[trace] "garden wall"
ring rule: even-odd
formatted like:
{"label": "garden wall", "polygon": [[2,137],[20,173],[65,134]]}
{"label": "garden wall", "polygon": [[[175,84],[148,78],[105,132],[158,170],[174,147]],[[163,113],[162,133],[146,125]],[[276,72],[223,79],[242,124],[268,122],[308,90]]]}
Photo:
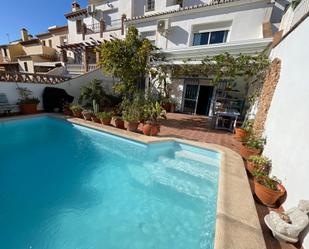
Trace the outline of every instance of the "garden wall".
{"label": "garden wall", "polygon": [[[288,193],[284,207],[289,208],[297,205],[300,199],[305,199],[309,200],[309,106],[309,81],[308,77],[309,53],[308,44],[309,22],[309,17],[302,22],[302,23],[274,48],[271,54],[272,59],[277,58],[281,59],[281,72],[279,81],[270,106],[266,121],[264,134],[267,139],[267,144],[263,153],[273,160],[273,174],[282,179]],[[309,248],[309,235],[305,238],[304,245],[305,248]]]}
{"label": "garden wall", "polygon": [[17,89],[15,88],[20,87],[25,87],[32,91],[34,97],[38,97],[41,101],[38,107],[39,110],[42,110],[42,95],[45,87],[52,87],[61,88],[67,91],[68,95],[74,96],[75,103],[78,99],[80,94],[80,88],[88,83],[94,79],[99,79],[103,81],[103,87],[108,93],[112,93],[113,81],[111,77],[105,76],[102,73],[100,69],[96,70],[88,73],[59,84],[52,85],[48,84],[23,83],[9,82],[0,82],[0,93],[5,93],[7,96],[10,104],[16,104],[19,98]]}

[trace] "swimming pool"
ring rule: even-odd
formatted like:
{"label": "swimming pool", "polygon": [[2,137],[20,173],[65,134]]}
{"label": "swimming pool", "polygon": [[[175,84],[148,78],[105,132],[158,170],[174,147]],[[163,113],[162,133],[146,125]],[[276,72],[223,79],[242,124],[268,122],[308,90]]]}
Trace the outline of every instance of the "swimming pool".
{"label": "swimming pool", "polygon": [[48,117],[40,117],[0,123],[0,248],[7,249],[56,249],[120,249],[127,248],[138,249],[159,248],[165,249],[182,248],[186,249],[203,248],[208,249],[213,248],[214,240],[220,154],[215,152],[174,142],[147,145],[52,118]]}

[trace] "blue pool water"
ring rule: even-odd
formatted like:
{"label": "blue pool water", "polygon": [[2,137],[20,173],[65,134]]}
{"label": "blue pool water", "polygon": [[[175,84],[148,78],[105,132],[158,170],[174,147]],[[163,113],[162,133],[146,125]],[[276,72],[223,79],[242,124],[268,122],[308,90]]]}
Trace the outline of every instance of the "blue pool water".
{"label": "blue pool water", "polygon": [[79,126],[53,118],[42,117],[16,121],[0,122],[0,249],[7,249],[178,249],[213,248],[214,240],[219,162],[221,157],[217,153],[173,142],[150,145],[146,145]]}

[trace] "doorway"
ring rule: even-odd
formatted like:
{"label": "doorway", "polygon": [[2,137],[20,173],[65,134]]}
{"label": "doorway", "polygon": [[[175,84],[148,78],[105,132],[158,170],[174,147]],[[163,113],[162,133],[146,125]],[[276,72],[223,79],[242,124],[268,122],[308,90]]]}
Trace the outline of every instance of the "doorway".
{"label": "doorway", "polygon": [[211,104],[211,100],[213,95],[213,86],[205,86],[201,85],[199,91],[198,99],[197,103],[196,114],[203,115],[208,115],[209,113],[210,108]]}
{"label": "doorway", "polygon": [[208,116],[209,115],[212,102],[212,100],[214,88],[213,86],[204,85],[200,85],[198,80],[192,80],[186,80],[185,85],[184,97],[183,102],[183,111],[184,113],[193,114],[204,115]]}

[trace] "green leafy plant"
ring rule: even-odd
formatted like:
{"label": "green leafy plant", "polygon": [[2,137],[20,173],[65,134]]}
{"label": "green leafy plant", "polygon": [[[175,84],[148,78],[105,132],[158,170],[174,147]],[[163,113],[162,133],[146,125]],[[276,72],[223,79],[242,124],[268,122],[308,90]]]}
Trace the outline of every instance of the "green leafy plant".
{"label": "green leafy plant", "polygon": [[271,160],[268,158],[264,156],[258,156],[254,155],[254,156],[249,157],[248,161],[252,162],[257,165],[271,165]]}
{"label": "green leafy plant", "polygon": [[73,105],[69,105],[71,106],[69,107],[71,111],[82,112],[83,110],[83,108],[78,104],[71,104]]}
{"label": "green leafy plant", "polygon": [[18,103],[19,104],[39,104],[40,102],[40,100],[39,99],[34,97],[29,97],[32,95],[32,91],[26,88],[22,87],[18,87],[17,89],[19,93],[20,97]]}
{"label": "green leafy plant", "polygon": [[158,102],[150,102],[144,106],[144,120],[151,124],[156,125],[158,124],[160,119],[166,119],[166,112],[161,106]]}
{"label": "green leafy plant", "polygon": [[254,167],[256,171],[261,171],[267,174],[270,172],[271,166],[271,160],[268,158],[264,156],[259,156],[253,155],[248,158],[248,161],[254,164]]}
{"label": "green leafy plant", "polygon": [[300,4],[302,0],[292,0],[290,4],[291,4],[292,9],[295,10],[299,4]]}
{"label": "green leafy plant", "polygon": [[111,119],[112,117],[112,113],[110,112],[100,112],[96,114],[96,117],[99,119],[104,119],[102,120],[107,119]]}
{"label": "green leafy plant", "polygon": [[95,110],[93,109],[97,108],[100,103],[106,96],[106,94],[101,84],[102,84],[102,81],[95,79],[94,79],[86,85],[82,87],[81,86],[81,91],[79,100],[79,104],[83,105],[84,107],[89,109],[92,108],[94,112]]}
{"label": "green leafy plant", "polygon": [[250,136],[249,136],[245,143],[245,145],[247,148],[256,149],[262,150],[264,147],[265,143],[265,139],[258,138],[252,135]]}
{"label": "green leafy plant", "polygon": [[151,67],[150,64],[158,55],[154,52],[158,49],[151,44],[150,40],[140,38],[138,31],[134,26],[129,26],[125,39],[113,39],[109,41],[104,41],[101,45],[98,50],[100,54],[100,64],[105,72],[120,80],[114,86],[116,92],[126,96],[131,96],[136,90],[138,85],[145,77],[148,74]]}
{"label": "green leafy plant", "polygon": [[241,128],[247,132],[250,133],[252,130],[254,122],[254,120],[245,120],[245,122],[243,123]]}
{"label": "green leafy plant", "polygon": [[277,177],[273,176],[274,177],[269,177],[268,175],[261,171],[255,171],[254,170],[253,175],[258,183],[266,187],[275,191],[280,191],[279,187],[278,189],[278,184],[281,184],[281,182]]}

